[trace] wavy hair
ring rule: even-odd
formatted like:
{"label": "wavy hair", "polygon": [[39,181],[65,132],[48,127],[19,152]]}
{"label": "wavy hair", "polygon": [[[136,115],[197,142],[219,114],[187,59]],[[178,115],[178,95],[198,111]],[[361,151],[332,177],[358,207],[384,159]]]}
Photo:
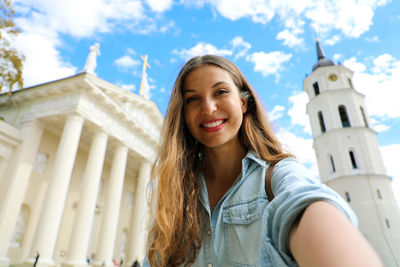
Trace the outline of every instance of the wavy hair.
{"label": "wavy hair", "polygon": [[212,65],[227,71],[231,76],[242,97],[247,99],[248,104],[239,133],[239,139],[245,149],[255,151],[258,156],[269,163],[274,164],[280,160],[292,155],[284,152],[280,143],[273,132],[265,112],[256,96],[255,92],[235,64],[225,58],[213,55],[206,55],[192,58],[183,66],[175,82],[165,118],[162,134],[161,146],[152,171],[151,183],[153,184],[151,202],[155,215],[154,223],[150,231],[148,239],[148,258],[151,266],[176,266],[181,265],[188,266],[195,261],[201,245],[201,238],[204,214],[199,202],[199,186],[196,175],[200,170],[200,166],[202,145],[194,139],[187,128],[184,118],[183,99],[183,87],[185,79],[190,72],[203,65]]}

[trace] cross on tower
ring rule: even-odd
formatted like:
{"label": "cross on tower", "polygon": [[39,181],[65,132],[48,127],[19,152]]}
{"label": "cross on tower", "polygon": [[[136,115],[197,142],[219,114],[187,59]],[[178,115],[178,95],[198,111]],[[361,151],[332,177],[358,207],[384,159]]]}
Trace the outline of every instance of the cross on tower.
{"label": "cross on tower", "polygon": [[143,57],[142,55],[141,58],[143,61],[142,78],[140,89],[140,93],[138,94],[143,95],[144,80],[147,79],[146,68],[147,67],[151,68],[151,67],[148,63],[148,56],[147,54]]}

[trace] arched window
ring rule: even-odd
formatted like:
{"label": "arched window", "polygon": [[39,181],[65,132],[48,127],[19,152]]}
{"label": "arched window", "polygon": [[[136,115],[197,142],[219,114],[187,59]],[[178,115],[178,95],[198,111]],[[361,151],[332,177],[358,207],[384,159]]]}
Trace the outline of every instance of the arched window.
{"label": "arched window", "polygon": [[350,158],[352,166],[353,169],[357,169],[358,168],[354,153],[354,152],[350,150],[349,153]]}
{"label": "arched window", "polygon": [[329,155],[330,160],[331,164],[331,167],[332,173],[335,173],[336,171],[334,160],[332,155]]}
{"label": "arched window", "polygon": [[364,110],[362,106],[360,106],[360,110],[364,121],[365,127],[369,127],[368,124]]}
{"label": "arched window", "polygon": [[389,228],[391,228],[390,225],[389,220],[386,218],[385,220],[387,228],[391,229]]}
{"label": "arched window", "polygon": [[313,86],[315,95],[319,95],[320,92],[318,82],[314,82],[316,83],[313,83]]}
{"label": "arched window", "polygon": [[321,129],[321,131],[322,133],[326,132],[326,129],[323,116],[321,111],[318,112],[318,117]]}
{"label": "arched window", "polygon": [[349,192],[345,192],[345,194],[347,202],[350,202],[351,200]]}
{"label": "arched window", "polygon": [[346,109],[347,108],[343,105],[340,105],[338,108],[343,128],[350,127],[351,127],[348,115]]}
{"label": "arched window", "polygon": [[375,190],[377,191],[377,195],[379,199],[382,199],[382,197],[381,193],[379,189]]}

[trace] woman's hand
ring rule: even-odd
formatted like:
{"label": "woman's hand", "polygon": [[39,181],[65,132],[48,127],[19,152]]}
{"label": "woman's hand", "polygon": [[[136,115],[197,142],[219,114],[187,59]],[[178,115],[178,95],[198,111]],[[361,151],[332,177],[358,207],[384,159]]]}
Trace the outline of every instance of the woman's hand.
{"label": "woman's hand", "polygon": [[289,236],[289,245],[292,253],[299,266],[305,266],[310,267],[314,266],[333,267],[344,267],[348,266],[355,267],[384,266],[370,245],[362,235],[351,223],[344,214],[339,211],[336,207],[327,202],[320,201],[314,203],[307,207],[305,211],[292,227]]}

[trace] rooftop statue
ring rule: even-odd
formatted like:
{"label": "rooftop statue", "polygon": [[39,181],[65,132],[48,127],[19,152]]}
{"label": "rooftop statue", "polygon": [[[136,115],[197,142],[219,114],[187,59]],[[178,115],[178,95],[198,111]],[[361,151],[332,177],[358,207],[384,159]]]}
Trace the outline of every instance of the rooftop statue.
{"label": "rooftop statue", "polygon": [[100,45],[97,43],[96,43],[90,47],[90,51],[87,58],[83,71],[84,72],[96,75],[96,73],[94,72],[97,65],[97,61],[96,60],[97,56],[100,56]]}

